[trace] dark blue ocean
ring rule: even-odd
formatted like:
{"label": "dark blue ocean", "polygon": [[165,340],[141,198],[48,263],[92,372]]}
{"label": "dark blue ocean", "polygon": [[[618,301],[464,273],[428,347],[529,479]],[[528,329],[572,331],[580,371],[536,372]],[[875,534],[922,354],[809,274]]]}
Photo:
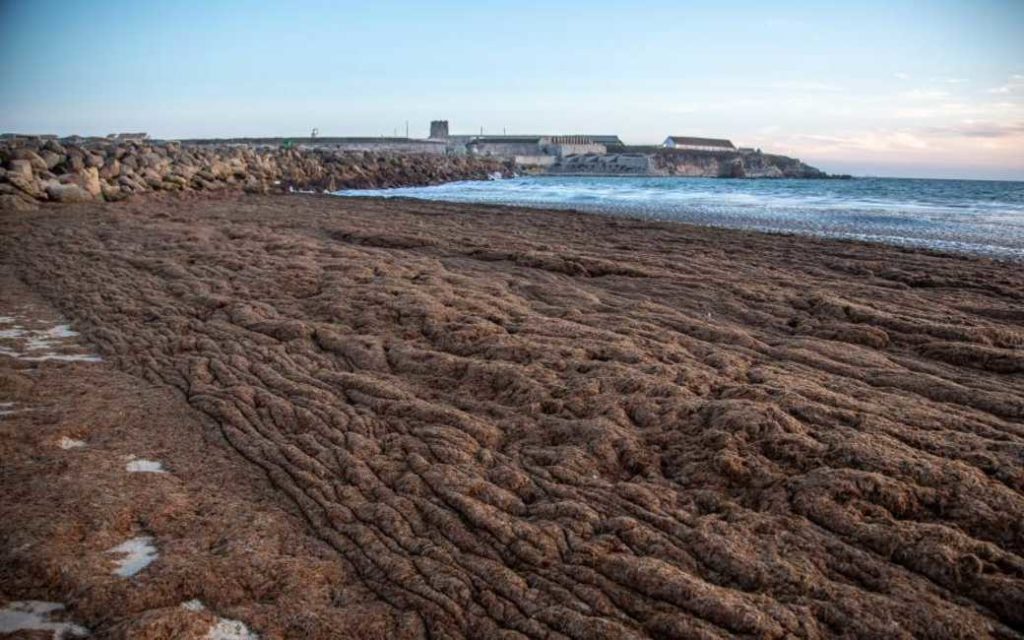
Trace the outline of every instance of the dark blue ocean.
{"label": "dark blue ocean", "polygon": [[337,195],[403,197],[459,202],[504,204],[567,209],[679,221],[696,224],[855,239],[1024,260],[1024,182],[869,178],[849,180],[733,180],[690,178],[570,177],[529,177],[486,181],[458,182],[430,187],[340,191]]}

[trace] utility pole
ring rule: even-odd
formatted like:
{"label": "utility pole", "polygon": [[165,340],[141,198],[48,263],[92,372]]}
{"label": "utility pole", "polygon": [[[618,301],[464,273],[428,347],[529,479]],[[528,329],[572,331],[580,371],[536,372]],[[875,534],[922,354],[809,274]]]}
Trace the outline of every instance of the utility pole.
{"label": "utility pole", "polygon": [[407,119],[405,122],[405,130],[406,134],[405,136],[408,140],[409,136],[409,122]]}

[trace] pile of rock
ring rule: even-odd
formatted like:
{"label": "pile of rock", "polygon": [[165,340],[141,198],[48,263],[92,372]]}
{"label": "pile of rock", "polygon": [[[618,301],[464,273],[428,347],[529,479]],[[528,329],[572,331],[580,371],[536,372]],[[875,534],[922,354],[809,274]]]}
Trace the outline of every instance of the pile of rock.
{"label": "pile of rock", "polygon": [[30,209],[45,201],[61,202],[116,201],[139,193],[159,191],[242,189],[251,192],[297,189],[322,191],[349,188],[372,188],[425,185],[463,179],[485,179],[497,172],[507,176],[513,168],[508,163],[488,158],[361,152],[342,152],[323,149],[258,148],[241,145],[233,146],[185,145],[175,142],[154,142],[99,140],[75,142],[36,138],[19,138],[0,142],[0,209]]}

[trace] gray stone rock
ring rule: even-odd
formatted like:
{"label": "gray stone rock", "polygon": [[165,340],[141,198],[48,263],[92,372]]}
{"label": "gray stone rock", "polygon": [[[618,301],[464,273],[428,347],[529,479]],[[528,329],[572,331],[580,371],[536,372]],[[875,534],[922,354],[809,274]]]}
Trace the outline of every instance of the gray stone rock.
{"label": "gray stone rock", "polygon": [[30,161],[26,159],[14,159],[9,161],[8,172],[10,174],[17,174],[30,179],[33,175],[33,169]]}
{"label": "gray stone rock", "polygon": [[106,159],[105,163],[99,171],[100,178],[104,180],[111,180],[117,177],[121,174],[121,163],[115,158],[111,157]]}
{"label": "gray stone rock", "polygon": [[27,177],[21,172],[14,172],[10,171],[5,175],[4,180],[26,196],[32,199],[40,199],[44,198],[44,194],[37,179],[31,174]]}
{"label": "gray stone rock", "polygon": [[45,161],[47,171],[53,169],[64,161],[66,156],[62,154],[46,149],[45,149],[40,152],[40,157]]}
{"label": "gray stone rock", "polygon": [[127,198],[131,193],[131,191],[127,191],[118,186],[105,183],[101,185],[102,194],[105,201],[118,201]]}
{"label": "gray stone rock", "polygon": [[52,184],[47,187],[47,193],[51,200],[62,203],[89,202],[93,200],[93,196],[87,191],[77,184]]}
{"label": "gray stone rock", "polygon": [[44,159],[31,149],[23,147],[14,150],[10,156],[15,160],[21,160],[28,161],[32,169],[35,170],[40,171],[48,169],[47,164]]}
{"label": "gray stone rock", "polygon": [[95,167],[88,167],[76,172],[73,178],[73,183],[81,187],[93,197],[97,197],[101,195],[101,183],[98,171]]}
{"label": "gray stone rock", "polygon": [[66,162],[68,167],[71,172],[76,172],[85,168],[84,155],[82,151],[76,148],[72,147],[68,153]]}

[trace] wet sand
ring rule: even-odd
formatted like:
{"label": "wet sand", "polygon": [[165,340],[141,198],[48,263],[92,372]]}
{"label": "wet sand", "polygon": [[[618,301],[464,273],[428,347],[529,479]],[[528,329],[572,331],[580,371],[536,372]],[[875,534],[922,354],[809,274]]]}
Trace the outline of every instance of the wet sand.
{"label": "wet sand", "polygon": [[[0,398],[18,411],[0,417],[4,502],[0,507],[0,601],[46,600],[68,605],[61,618],[110,637],[203,637],[219,620],[239,621],[262,637],[428,638],[1019,637],[1024,626],[1024,271],[1022,264],[856,243],[740,232],[572,213],[426,202],[221,194],[57,207],[0,217],[0,316],[27,315],[38,333],[68,324],[77,333],[57,354],[98,354],[103,360],[25,359],[25,335],[0,338]],[[116,574],[124,559],[109,551],[146,537],[157,556],[130,577]],[[159,463],[162,473],[129,471],[132,460]]]}

